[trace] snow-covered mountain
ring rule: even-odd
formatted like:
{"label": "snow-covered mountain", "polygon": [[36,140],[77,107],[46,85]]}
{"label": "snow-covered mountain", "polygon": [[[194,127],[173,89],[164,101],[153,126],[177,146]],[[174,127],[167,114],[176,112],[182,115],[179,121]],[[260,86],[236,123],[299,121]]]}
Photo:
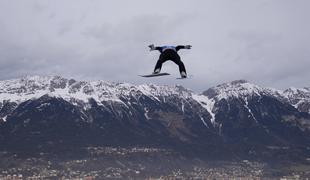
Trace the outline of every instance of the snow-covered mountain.
{"label": "snow-covered mountain", "polygon": [[136,86],[125,83],[113,83],[101,81],[86,82],[84,81],[77,81],[73,79],[66,79],[59,76],[28,76],[23,78],[4,81],[0,81],[0,101],[22,102],[31,99],[38,98],[46,94],[53,97],[60,97],[68,101],[75,100],[86,102],[90,99],[94,99],[99,103],[103,101],[109,101],[124,102],[120,99],[130,95],[137,96],[143,94],[155,99],[159,96],[164,96],[177,95],[181,94],[185,98],[191,94],[191,92],[179,86],[171,87],[167,86],[145,85],[140,85]]}
{"label": "snow-covered mountain", "polygon": [[177,96],[185,100],[189,98],[192,98],[201,104],[211,113],[212,113],[214,103],[220,101],[221,99],[238,98],[246,99],[253,96],[271,96],[288,103],[297,108],[301,111],[310,113],[310,88],[291,88],[284,90],[278,90],[271,88],[264,88],[248,82],[244,80],[239,80],[226,83],[210,88],[201,94],[198,94],[181,86],[160,86],[152,84],[146,85],[134,85],[126,83],[114,83],[102,81],[95,81],[91,82],[81,81],[77,81],[73,79],[68,79],[58,76],[27,76],[19,79],[0,81],[0,105],[7,101],[11,102],[20,103],[32,99],[37,99],[44,95],[62,98],[69,102],[80,102],[87,103],[91,99],[95,100],[99,104],[105,101],[110,101],[122,103],[126,105],[128,102],[128,98],[133,96],[137,98],[142,95],[148,96],[152,99],[159,101],[165,101],[165,97],[173,96]]}
{"label": "snow-covered mountain", "polygon": [[300,88],[294,88],[292,87],[288,89],[284,90],[279,90],[272,88],[265,88],[251,83],[245,80],[237,80],[229,83],[225,83],[209,89],[202,93],[210,99],[214,99],[212,100],[218,101],[222,99],[237,98],[241,98],[246,101],[249,97],[258,96],[267,96],[276,98],[280,101],[288,103],[298,109],[302,112],[306,112],[310,113],[310,87]]}
{"label": "snow-covered mountain", "polygon": [[287,89],[282,92],[283,94],[284,99],[289,103],[303,112],[307,112],[310,113],[310,87],[300,88],[296,88],[290,87],[292,88]]}
{"label": "snow-covered mountain", "polygon": [[67,146],[106,145],[144,145],[177,147],[190,145],[190,149],[209,150],[216,148],[218,152],[223,152],[227,146],[233,151],[253,153],[253,147],[261,147],[265,149],[270,146],[289,147],[302,147],[306,148],[310,141],[310,88],[279,90],[261,87],[243,80],[234,81],[210,88],[201,94],[196,93],[181,86],[135,85],[124,83],[113,83],[101,81],[86,82],[55,76],[29,76],[24,78],[0,81],[0,143],[5,144],[4,149],[18,149],[17,144],[31,144],[30,148],[44,148],[49,149]]}

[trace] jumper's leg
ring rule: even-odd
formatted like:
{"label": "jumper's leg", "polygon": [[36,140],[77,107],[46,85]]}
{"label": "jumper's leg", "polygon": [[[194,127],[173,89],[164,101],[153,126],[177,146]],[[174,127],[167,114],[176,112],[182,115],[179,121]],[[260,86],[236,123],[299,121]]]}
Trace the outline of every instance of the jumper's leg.
{"label": "jumper's leg", "polygon": [[179,67],[179,71],[182,78],[186,78],[187,77],[186,70],[184,64],[181,60],[179,56],[178,57],[173,59],[172,61],[176,63]]}
{"label": "jumper's leg", "polygon": [[162,64],[166,61],[162,58],[158,58],[160,59],[158,60],[154,69],[154,70],[153,74],[157,74],[160,73],[162,66]]}

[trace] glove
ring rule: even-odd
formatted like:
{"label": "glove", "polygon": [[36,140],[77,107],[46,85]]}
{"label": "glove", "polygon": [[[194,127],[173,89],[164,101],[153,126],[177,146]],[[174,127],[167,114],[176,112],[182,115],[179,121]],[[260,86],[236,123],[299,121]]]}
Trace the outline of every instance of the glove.
{"label": "glove", "polygon": [[155,48],[154,44],[152,44],[148,46],[150,49],[150,51],[155,50],[157,49]]}
{"label": "glove", "polygon": [[192,46],[191,45],[187,45],[183,48],[187,49],[191,49]]}

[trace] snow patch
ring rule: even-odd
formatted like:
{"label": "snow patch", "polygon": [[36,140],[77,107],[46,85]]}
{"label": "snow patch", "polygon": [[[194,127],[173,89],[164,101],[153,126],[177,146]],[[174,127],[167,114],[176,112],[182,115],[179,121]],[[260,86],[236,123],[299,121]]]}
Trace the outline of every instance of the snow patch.
{"label": "snow patch", "polygon": [[206,127],[209,128],[208,124],[206,123],[203,117],[200,117],[201,120]]}
{"label": "snow patch", "polygon": [[43,108],[50,105],[50,103],[45,103],[41,104],[38,108],[37,106],[37,109],[42,110],[42,108]]}
{"label": "snow patch", "polygon": [[152,119],[148,116],[148,112],[149,112],[147,108],[144,108],[145,113],[144,114],[145,118],[148,120]]}
{"label": "snow patch", "polygon": [[212,124],[215,124],[215,115],[212,111],[215,103],[215,100],[211,99],[210,100],[207,96],[203,95],[198,95],[194,94],[193,93],[192,98],[195,100],[210,113],[211,117],[211,120]]}
{"label": "snow patch", "polygon": [[256,123],[258,123],[258,122],[251,110],[248,106],[248,100],[246,97],[245,101],[245,105],[244,106],[248,111]]}
{"label": "snow patch", "polygon": [[222,125],[224,124],[220,123],[219,128],[219,135],[222,135]]}

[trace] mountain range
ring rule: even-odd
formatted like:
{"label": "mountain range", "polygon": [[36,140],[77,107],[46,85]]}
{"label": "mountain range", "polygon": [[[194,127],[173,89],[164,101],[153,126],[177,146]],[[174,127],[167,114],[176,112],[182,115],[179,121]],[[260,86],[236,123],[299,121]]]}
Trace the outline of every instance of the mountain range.
{"label": "mountain range", "polygon": [[310,88],[291,88],[284,90],[265,88],[243,80],[238,80],[212,87],[201,93],[197,93],[181,86],[138,85],[100,81],[79,81],[58,76],[27,76],[22,78],[0,81],[0,150],[25,153],[35,153],[39,152],[58,153],[98,146],[121,147],[145,147],[168,148],[190,155],[203,156],[209,158],[239,158],[268,159],[306,161],[310,154]]}

